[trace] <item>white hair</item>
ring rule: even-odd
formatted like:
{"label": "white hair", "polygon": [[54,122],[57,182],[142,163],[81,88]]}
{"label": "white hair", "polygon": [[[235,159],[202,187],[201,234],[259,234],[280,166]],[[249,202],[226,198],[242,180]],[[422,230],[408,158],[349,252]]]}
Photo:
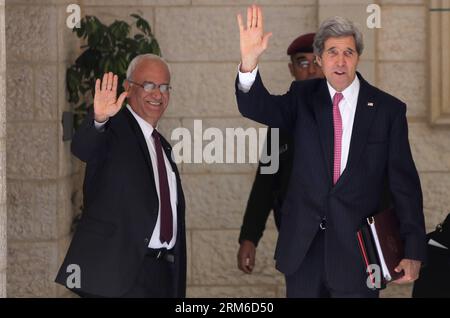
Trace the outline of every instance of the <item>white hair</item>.
{"label": "white hair", "polygon": [[317,33],[316,33],[313,46],[315,55],[321,56],[323,52],[326,40],[333,37],[338,37],[353,36],[355,41],[356,48],[358,55],[362,55],[364,47],[363,38],[362,34],[352,21],[346,18],[338,16],[334,16],[323,21]]}
{"label": "white hair", "polygon": [[168,69],[170,75],[170,67],[166,61],[161,57],[157,55],[149,53],[148,54],[144,54],[138,55],[131,61],[127,69],[126,76],[127,79],[131,79],[132,75],[139,63],[145,60],[147,60],[160,61],[164,63]]}

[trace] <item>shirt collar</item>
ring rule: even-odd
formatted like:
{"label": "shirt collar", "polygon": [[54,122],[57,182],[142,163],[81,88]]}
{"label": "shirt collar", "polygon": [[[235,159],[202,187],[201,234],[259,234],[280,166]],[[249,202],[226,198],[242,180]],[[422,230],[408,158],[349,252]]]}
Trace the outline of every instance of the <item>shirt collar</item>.
{"label": "shirt collar", "polygon": [[[351,108],[352,107],[356,107],[358,95],[360,87],[360,81],[357,75],[355,75],[355,79],[353,81],[346,89],[341,92],[344,96],[344,100],[347,101]],[[329,82],[327,80],[327,84],[331,98],[332,100],[337,91],[333,88]]]}
{"label": "shirt collar", "polygon": [[126,106],[131,113],[134,117],[138,123],[146,139],[151,137],[154,129],[156,129],[154,127],[142,118],[136,113],[135,113],[132,108],[128,103]]}

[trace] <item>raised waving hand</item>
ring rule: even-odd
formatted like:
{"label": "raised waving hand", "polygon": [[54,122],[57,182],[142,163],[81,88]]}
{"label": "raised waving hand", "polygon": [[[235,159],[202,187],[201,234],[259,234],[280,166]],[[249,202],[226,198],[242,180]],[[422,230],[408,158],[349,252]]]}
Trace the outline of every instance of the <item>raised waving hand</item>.
{"label": "raised waving hand", "polygon": [[127,96],[127,92],[123,92],[117,99],[117,92],[118,76],[110,72],[104,74],[102,81],[99,79],[96,80],[95,88],[94,103],[94,108],[95,120],[98,122],[104,122],[115,115],[121,108],[123,102]]}
{"label": "raised waving hand", "polygon": [[240,34],[241,65],[241,72],[250,72],[257,66],[259,57],[267,48],[269,39],[272,33],[268,33],[264,34],[263,23],[263,16],[261,7],[254,5],[247,8],[247,21],[245,26],[241,14],[237,15]]}

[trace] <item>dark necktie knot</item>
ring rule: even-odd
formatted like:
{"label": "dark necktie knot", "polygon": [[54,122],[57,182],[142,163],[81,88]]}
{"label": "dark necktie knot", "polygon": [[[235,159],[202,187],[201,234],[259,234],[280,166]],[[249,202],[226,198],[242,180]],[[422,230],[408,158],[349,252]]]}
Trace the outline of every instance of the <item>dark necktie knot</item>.
{"label": "dark necktie knot", "polygon": [[155,140],[156,139],[160,140],[160,136],[157,130],[155,129],[153,129],[152,136]]}

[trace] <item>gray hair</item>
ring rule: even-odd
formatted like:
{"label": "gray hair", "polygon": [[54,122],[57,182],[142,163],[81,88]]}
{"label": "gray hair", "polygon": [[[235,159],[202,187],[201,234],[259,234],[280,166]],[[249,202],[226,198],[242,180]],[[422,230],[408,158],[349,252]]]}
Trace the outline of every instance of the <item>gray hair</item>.
{"label": "gray hair", "polygon": [[145,60],[159,61],[164,63],[167,67],[169,71],[169,74],[171,74],[170,69],[170,67],[166,61],[161,57],[157,55],[148,53],[149,54],[144,54],[138,55],[135,57],[133,59],[130,63],[127,69],[126,76],[127,79],[131,79],[131,77],[136,68],[139,63]]}
{"label": "gray hair", "polygon": [[330,38],[350,36],[354,36],[356,48],[358,55],[362,54],[364,47],[363,38],[362,34],[355,25],[354,23],[346,18],[338,16],[334,16],[323,21],[318,31],[315,36],[313,46],[315,55],[321,56],[324,50],[324,46],[326,41]]}

